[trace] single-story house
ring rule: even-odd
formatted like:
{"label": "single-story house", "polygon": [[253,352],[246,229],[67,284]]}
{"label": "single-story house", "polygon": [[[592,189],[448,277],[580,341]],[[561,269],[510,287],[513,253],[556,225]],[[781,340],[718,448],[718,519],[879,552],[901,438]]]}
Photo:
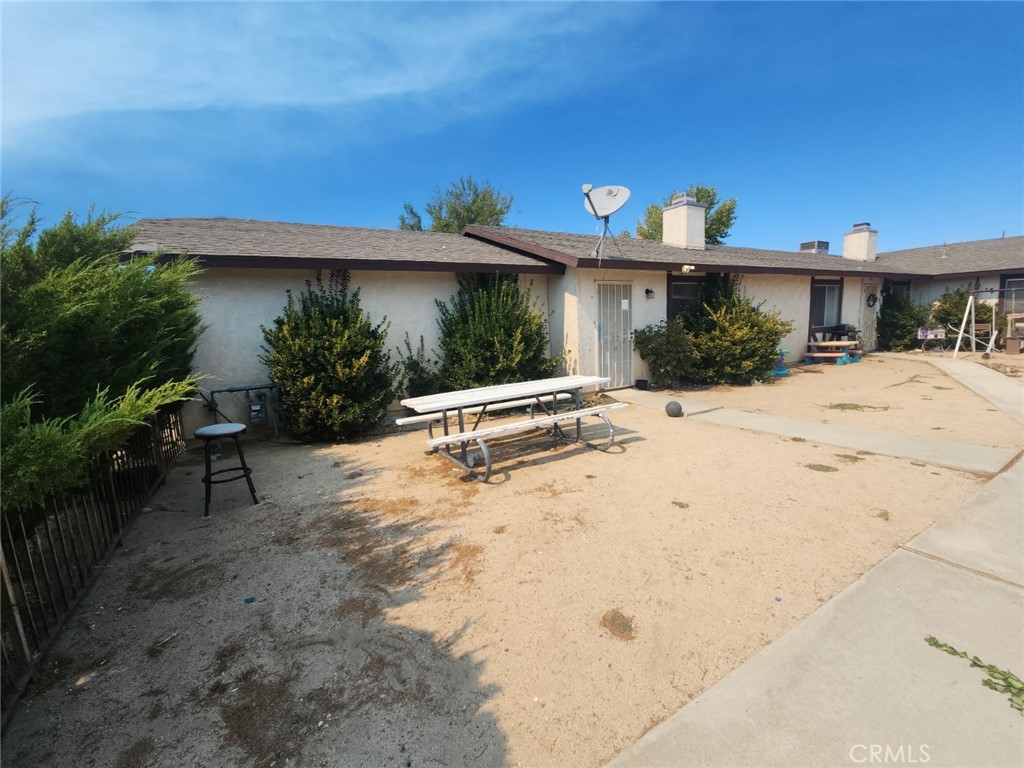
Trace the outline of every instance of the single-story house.
{"label": "single-story house", "polygon": [[[390,345],[401,349],[407,333],[414,348],[422,336],[429,351],[438,341],[436,300],[446,301],[456,290],[457,272],[516,273],[549,321],[552,354],[563,354],[569,371],[611,377],[610,388],[629,386],[647,371],[632,347],[632,330],[667,319],[686,302],[695,300],[701,282],[714,273],[736,275],[748,296],[793,322],[793,332],[781,343],[793,360],[801,358],[811,334],[842,323],[859,327],[867,350],[875,347],[875,323],[885,282],[923,302],[938,297],[945,289],[979,281],[982,287],[1022,288],[1000,300],[1024,305],[1024,236],[877,254],[877,232],[867,224],[856,224],[844,240],[843,256],[829,255],[827,242],[813,241],[792,252],[704,244],[704,207],[685,194],[666,207],[662,242],[625,238],[605,239],[598,253],[596,236],[488,226],[468,226],[459,235],[230,219],[143,219],[130,253],[190,254],[206,269],[196,284],[206,329],[196,350],[195,369],[215,377],[208,389],[266,383],[267,371],[259,361],[263,340],[260,325],[270,326],[285,306],[285,290],[301,291],[317,270],[346,269],[361,292],[361,304],[374,320],[388,318]],[[230,418],[245,419],[245,399],[220,399],[221,408]],[[189,427],[209,418],[196,408],[185,414]]]}

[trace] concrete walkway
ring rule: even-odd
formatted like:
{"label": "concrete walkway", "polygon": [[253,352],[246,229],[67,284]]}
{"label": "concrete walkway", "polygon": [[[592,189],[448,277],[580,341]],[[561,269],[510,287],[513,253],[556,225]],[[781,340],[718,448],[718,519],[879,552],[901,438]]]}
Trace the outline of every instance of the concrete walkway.
{"label": "concrete walkway", "polygon": [[[924,531],[822,607],[615,758],[608,767],[700,766],[737,768],[741,766],[847,766],[889,764],[995,768],[1024,766],[1024,717],[1010,707],[1006,695],[981,686],[985,672],[925,644],[929,635],[998,667],[1024,676],[1024,461],[1018,461],[948,517]],[[976,376],[957,362],[947,373],[961,380],[962,375],[1010,409],[1019,393],[984,374]],[[723,411],[705,412],[704,419]]]}
{"label": "concrete walkway", "polygon": [[[613,393],[616,399],[636,405],[662,410],[669,401],[675,399],[682,405],[684,417],[737,428],[803,439],[844,448],[909,459],[961,470],[991,474],[998,472],[1014,459],[1019,450],[928,438],[905,436],[893,433],[731,409],[659,392],[645,392],[633,390],[618,390]],[[1003,402],[1013,402],[1008,391],[1000,391]],[[1018,389],[1018,393],[1024,401],[1024,390],[1018,382],[1011,381]],[[963,364],[975,368],[982,367],[969,363]],[[982,369],[1002,378],[1001,374]]]}

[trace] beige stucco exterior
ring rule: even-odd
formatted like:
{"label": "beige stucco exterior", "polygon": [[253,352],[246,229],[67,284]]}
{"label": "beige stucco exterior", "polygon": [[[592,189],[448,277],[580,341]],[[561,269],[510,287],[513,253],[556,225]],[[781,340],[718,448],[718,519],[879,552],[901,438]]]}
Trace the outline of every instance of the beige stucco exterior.
{"label": "beige stucco exterior", "polygon": [[[578,306],[577,319],[578,336],[576,347],[579,351],[579,373],[585,375],[600,375],[598,327],[598,283],[614,283],[631,285],[631,302],[632,326],[634,330],[666,319],[665,273],[635,270],[593,269],[577,269],[576,274]],[[647,377],[647,370],[637,353],[633,351],[631,380]],[[646,290],[653,290],[653,299],[646,298]]]}
{"label": "beige stucco exterior", "polygon": [[[203,383],[206,390],[270,383],[267,371],[261,360],[263,341],[260,325],[270,326],[285,306],[286,290],[303,291],[307,280],[315,278],[313,270],[209,268],[198,279],[194,288],[202,298],[201,310],[206,328],[195,353],[194,370],[212,377]],[[562,355],[567,373],[600,375],[598,299],[598,286],[603,283],[630,285],[632,330],[663,321],[667,313],[667,272],[638,270],[566,268],[564,275],[523,275],[519,279],[549,323],[551,355]],[[351,285],[360,289],[361,305],[375,322],[386,317],[389,323],[388,345],[395,360],[407,334],[415,349],[422,335],[428,355],[436,349],[438,337],[436,300],[446,301],[458,289],[454,272],[354,271]],[[792,322],[794,327],[781,344],[791,362],[803,359],[808,335],[811,278],[805,275],[739,274],[742,290],[756,303]],[[865,284],[879,289],[881,281],[848,276],[844,281],[841,321],[866,329],[874,325],[867,320],[878,310],[865,307]],[[219,394],[218,406],[229,419],[247,422],[247,398],[240,394]],[[189,431],[212,420],[210,414],[199,403],[186,408],[186,427]],[[649,377],[649,369],[634,351],[629,381]],[[874,349],[874,337],[864,340],[867,348]]]}
{"label": "beige stucco exterior", "polygon": [[[212,377],[201,384],[204,390],[269,383],[268,369],[259,361],[264,344],[260,325],[271,326],[285,306],[287,289],[299,293],[316,274],[311,270],[257,269],[216,269],[206,270],[195,283],[194,290],[202,299],[200,307],[206,329],[198,342],[193,367],[196,372]],[[351,275],[351,287],[360,289],[361,306],[375,323],[386,317],[389,323],[388,344],[394,361],[398,349],[404,350],[404,339],[407,332],[415,350],[422,335],[428,354],[435,348],[439,337],[435,299],[446,301],[458,289],[455,273],[445,272],[353,271]],[[217,396],[219,408],[228,418],[244,423],[249,420],[245,395],[225,393]],[[549,318],[547,275],[524,275],[519,278],[522,285],[530,288],[536,306]],[[197,402],[185,408],[185,424],[187,433],[212,420],[209,412]]]}
{"label": "beige stucco exterior", "polygon": [[802,360],[807,344],[810,313],[810,294],[811,278],[806,276],[756,274],[740,275],[740,282],[743,292],[756,304],[762,304],[765,311],[777,311],[783,319],[793,323],[793,329],[780,343],[780,348],[788,350],[787,361]]}
{"label": "beige stucco exterior", "polygon": [[[1000,275],[995,274],[955,279],[927,279],[915,278],[911,283],[911,299],[918,303],[928,305],[939,299],[946,292],[966,288],[974,289],[976,279],[979,288],[985,290],[1000,288]],[[979,298],[994,304],[999,294],[986,294],[982,293]]]}

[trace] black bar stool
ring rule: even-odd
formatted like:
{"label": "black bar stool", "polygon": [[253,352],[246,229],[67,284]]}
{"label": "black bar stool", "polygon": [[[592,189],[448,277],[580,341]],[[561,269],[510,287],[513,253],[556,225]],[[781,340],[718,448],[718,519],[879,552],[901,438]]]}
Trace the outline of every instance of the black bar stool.
{"label": "black bar stool", "polygon": [[[251,478],[252,469],[247,466],[239,439],[239,435],[245,431],[246,425],[238,423],[219,423],[198,428],[194,433],[196,438],[204,440],[205,460],[205,475],[203,479],[205,486],[205,508],[204,517],[209,516],[212,484],[230,482],[245,478],[254,503],[259,504]],[[240,466],[211,471],[211,443],[216,439],[231,438],[234,442],[240,462]],[[213,476],[228,472],[238,473],[225,478],[214,480]]]}

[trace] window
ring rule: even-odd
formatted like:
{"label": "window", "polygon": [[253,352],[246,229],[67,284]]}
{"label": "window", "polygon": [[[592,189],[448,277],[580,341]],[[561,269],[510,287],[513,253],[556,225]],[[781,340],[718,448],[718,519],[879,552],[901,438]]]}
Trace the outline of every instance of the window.
{"label": "window", "polygon": [[910,281],[889,281],[889,290],[892,296],[901,296],[905,298],[910,298]]}
{"label": "window", "polygon": [[1004,277],[1002,288],[1007,290],[1002,294],[1003,312],[1007,314],[1024,313],[1024,276]]}
{"label": "window", "polygon": [[824,280],[813,278],[811,283],[810,324],[811,330],[834,326],[839,323],[841,304],[842,280]]}
{"label": "window", "polygon": [[685,307],[694,305],[700,301],[701,288],[703,284],[703,280],[684,280],[670,277],[669,286],[669,302],[668,313],[669,319],[676,317]]}

